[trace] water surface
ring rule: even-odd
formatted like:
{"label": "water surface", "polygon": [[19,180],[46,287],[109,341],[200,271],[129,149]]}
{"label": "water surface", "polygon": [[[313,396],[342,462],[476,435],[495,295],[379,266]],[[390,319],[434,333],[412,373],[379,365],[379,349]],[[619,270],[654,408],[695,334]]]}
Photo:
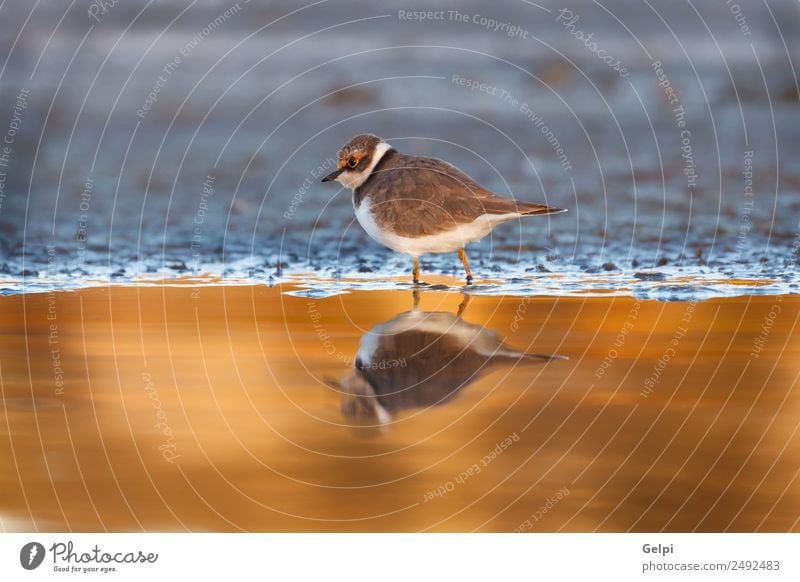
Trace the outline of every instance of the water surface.
{"label": "water surface", "polygon": [[[296,286],[191,286],[101,287],[71,292],[35,293],[0,297],[0,378],[2,386],[0,524],[5,530],[380,531],[798,531],[800,515],[797,396],[800,302],[796,296],[740,297],[666,303],[629,297],[500,297],[423,291],[415,309],[412,291],[358,291],[321,298],[298,296]],[[394,349],[395,367],[376,364],[370,382],[389,418],[378,418],[368,392],[342,389],[342,379],[353,375],[357,355],[377,344]],[[567,360],[525,362],[522,352],[567,356]],[[431,358],[445,358],[452,368],[437,367]],[[393,398],[381,386],[400,387]]]}

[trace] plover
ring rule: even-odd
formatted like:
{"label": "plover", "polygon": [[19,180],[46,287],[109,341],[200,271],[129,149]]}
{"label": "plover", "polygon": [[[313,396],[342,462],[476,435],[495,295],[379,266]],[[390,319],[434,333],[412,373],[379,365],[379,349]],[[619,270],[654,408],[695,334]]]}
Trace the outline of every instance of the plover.
{"label": "plover", "polygon": [[465,302],[456,314],[441,311],[427,312],[418,309],[416,296],[414,308],[374,327],[362,337],[352,370],[339,381],[327,381],[330,385],[342,393],[341,410],[345,416],[355,421],[368,422],[383,426],[391,422],[394,415],[403,410],[444,404],[469,385],[501,364],[541,363],[568,359],[563,356],[526,353],[507,346],[495,331],[461,319]]}
{"label": "plover", "polygon": [[337,169],[323,178],[322,182],[336,181],[353,191],[353,203],[357,219],[366,232],[378,242],[398,252],[410,255],[413,259],[413,282],[419,283],[419,258],[422,254],[457,252],[464,267],[468,285],[472,280],[472,274],[464,246],[486,236],[496,225],[525,216],[556,214],[566,210],[544,205],[513,200],[498,195],[484,188],[451,164],[439,159],[402,154],[376,135],[362,134],[354,137],[339,151]]}

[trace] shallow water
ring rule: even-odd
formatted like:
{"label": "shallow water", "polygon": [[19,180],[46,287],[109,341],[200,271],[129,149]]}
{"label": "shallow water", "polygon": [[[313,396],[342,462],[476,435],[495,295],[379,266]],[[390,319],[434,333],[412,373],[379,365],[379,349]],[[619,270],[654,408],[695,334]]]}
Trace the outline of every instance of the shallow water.
{"label": "shallow water", "polygon": [[[383,0],[353,10],[347,3],[241,2],[230,18],[196,40],[225,7],[216,2],[149,4],[130,0],[91,20],[80,5],[5,3],[1,39],[0,128],[4,141],[0,182],[0,530],[190,530],[793,531],[798,530],[797,345],[800,184],[797,59],[800,19],[795,0],[734,6],[721,2],[668,3],[571,1],[580,29],[626,65],[626,76],[610,68],[567,30],[549,3],[460,1],[466,18],[414,22]],[[419,306],[409,283],[410,261],[372,242],[354,220],[350,192],[319,181],[319,169],[353,134],[377,132],[403,152],[447,159],[498,194],[568,208],[568,213],[502,225],[468,251],[477,282],[466,290],[454,255],[425,256]],[[476,14],[526,33],[511,36],[475,23]],[[167,66],[169,73],[150,109],[141,110]],[[471,90],[457,78],[486,84],[503,93]],[[522,353],[566,356],[545,363]]]}
{"label": "shallow water", "polygon": [[[625,297],[469,297],[453,291],[422,292],[416,309],[411,290],[358,290],[323,298],[297,296],[297,286],[194,286],[189,280],[183,286],[120,286],[0,297],[0,375],[3,405],[0,423],[0,526],[7,530],[90,530],[507,531],[797,531],[800,527],[798,401],[800,298],[793,296],[737,297],[702,301],[663,302]],[[386,350],[375,362],[370,382],[375,394],[344,379],[354,375],[354,358],[377,347]],[[548,362],[520,360],[520,351],[569,357]]]}

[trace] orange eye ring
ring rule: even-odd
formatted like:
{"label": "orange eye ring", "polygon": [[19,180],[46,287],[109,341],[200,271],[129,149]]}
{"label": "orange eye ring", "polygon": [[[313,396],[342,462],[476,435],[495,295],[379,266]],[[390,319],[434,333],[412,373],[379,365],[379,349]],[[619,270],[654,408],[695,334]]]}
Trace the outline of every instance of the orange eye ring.
{"label": "orange eye ring", "polygon": [[347,166],[352,169],[357,167],[359,160],[356,159],[351,157],[347,161]]}

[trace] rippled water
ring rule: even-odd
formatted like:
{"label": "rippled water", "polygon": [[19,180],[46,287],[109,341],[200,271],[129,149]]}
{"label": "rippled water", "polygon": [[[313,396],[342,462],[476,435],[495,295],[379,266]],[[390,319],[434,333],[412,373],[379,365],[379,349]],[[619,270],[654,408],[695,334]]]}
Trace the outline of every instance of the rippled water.
{"label": "rippled water", "polygon": [[[488,252],[472,252],[472,267],[477,281],[466,287],[462,269],[455,255],[429,256],[422,259],[424,282],[417,288],[430,291],[465,291],[473,295],[554,296],[625,295],[645,299],[684,301],[744,295],[772,295],[797,294],[800,287],[800,276],[795,268],[796,255],[792,249],[782,249],[759,261],[706,261],[701,258],[680,259],[675,266],[663,261],[643,264],[637,259],[618,264],[609,261],[596,266],[581,266],[559,257],[540,256],[541,261],[531,266],[520,257],[514,260]],[[326,266],[320,257],[290,263],[279,255],[273,261],[260,257],[251,257],[229,263],[204,264],[201,272],[189,277],[190,269],[182,262],[144,268],[140,262],[117,267],[109,278],[109,266],[83,267],[76,271],[50,268],[41,273],[31,272],[24,276],[8,275],[0,279],[0,294],[69,290],[112,284],[121,285],[185,285],[189,283],[200,286],[264,284],[269,287],[288,281],[300,286],[292,294],[317,298],[357,291],[410,289],[410,258],[375,249],[374,253],[355,256],[332,256]]]}

